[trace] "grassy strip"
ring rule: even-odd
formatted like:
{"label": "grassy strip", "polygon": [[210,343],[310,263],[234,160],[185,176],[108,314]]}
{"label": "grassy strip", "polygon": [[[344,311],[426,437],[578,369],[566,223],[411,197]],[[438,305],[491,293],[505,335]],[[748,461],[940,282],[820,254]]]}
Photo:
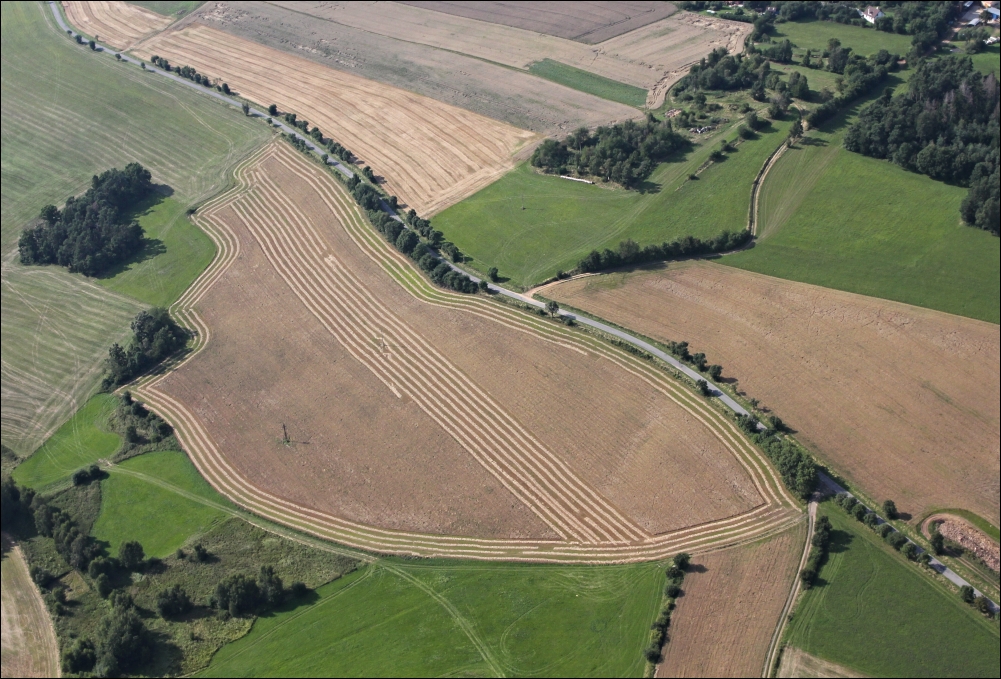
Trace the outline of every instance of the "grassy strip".
{"label": "grassy strip", "polygon": [[[946,508],[929,512],[928,516],[940,513],[956,515],[965,519],[981,530],[995,541],[1001,541],[1001,530],[982,517],[970,511],[964,509]],[[924,524],[925,516],[918,524]]]}
{"label": "grassy strip", "polygon": [[639,108],[645,106],[647,93],[644,89],[614,80],[547,58],[528,65],[528,71],[535,75],[580,91],[623,104]]}
{"label": "grassy strip", "polygon": [[676,606],[676,599],[683,593],[681,589],[690,560],[690,556],[686,553],[678,553],[666,570],[666,582],[659,612],[657,617],[651,626],[650,640],[644,652],[646,663],[644,677],[653,677],[656,672],[656,667],[663,659],[663,647],[669,640],[667,631],[670,626],[672,612]]}
{"label": "grassy strip", "polygon": [[997,676],[999,672],[998,627],[969,608],[944,585],[921,574],[916,564],[908,564],[875,534],[847,516],[828,502],[823,502],[818,511],[829,519],[833,528],[828,561],[813,588],[804,593],[790,625],[787,639],[789,643],[819,657],[873,676]]}

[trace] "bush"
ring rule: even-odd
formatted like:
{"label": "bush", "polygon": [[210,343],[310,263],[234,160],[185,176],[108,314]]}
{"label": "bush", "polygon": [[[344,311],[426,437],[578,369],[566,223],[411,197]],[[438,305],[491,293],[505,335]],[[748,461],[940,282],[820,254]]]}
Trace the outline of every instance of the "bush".
{"label": "bush", "polygon": [[945,541],[943,536],[938,531],[936,526],[931,533],[930,542],[932,548],[936,555],[940,555],[944,553],[945,549]]}
{"label": "bush", "polygon": [[961,599],[965,602],[969,604],[973,604],[976,597],[975,592],[973,587],[969,585],[964,585],[960,587],[959,595]]}
{"label": "bush", "polygon": [[128,541],[121,544],[119,549],[118,560],[122,568],[131,571],[135,571],[141,568],[145,560],[145,555],[142,545],[137,541]]}
{"label": "bush", "polygon": [[98,593],[101,598],[107,598],[113,590],[113,587],[107,574],[101,572],[95,579],[95,587]]}
{"label": "bush", "polygon": [[897,509],[893,500],[888,499],[883,502],[882,507],[883,512],[885,516],[888,520],[894,520],[898,518],[898,513]]}
{"label": "bush", "polygon": [[677,567],[682,572],[686,571],[690,563],[691,559],[691,555],[685,552],[681,552],[673,557],[673,565]]}
{"label": "bush", "polygon": [[95,645],[88,639],[78,639],[71,647],[63,652],[61,663],[62,668],[65,673],[79,674],[91,671],[95,666],[97,657]]}
{"label": "bush", "polygon": [[55,576],[46,569],[36,565],[30,567],[29,574],[34,583],[41,589],[45,589],[56,579]]}
{"label": "bush", "polygon": [[894,531],[885,537],[886,542],[896,549],[901,550],[903,546],[909,543],[906,537],[898,531]]}
{"label": "bush", "polygon": [[677,598],[681,593],[681,588],[676,584],[671,584],[667,585],[665,589],[665,595],[670,598]]}
{"label": "bush", "polygon": [[156,606],[158,611],[163,618],[177,617],[186,613],[192,609],[193,605],[190,598],[184,589],[178,583],[159,592],[157,596]]}

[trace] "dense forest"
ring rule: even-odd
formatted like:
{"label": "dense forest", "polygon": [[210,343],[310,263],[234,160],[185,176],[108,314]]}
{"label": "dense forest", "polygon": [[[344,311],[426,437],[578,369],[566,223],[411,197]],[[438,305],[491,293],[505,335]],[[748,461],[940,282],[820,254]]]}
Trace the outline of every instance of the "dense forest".
{"label": "dense forest", "polygon": [[189,334],[175,322],[165,308],[154,308],[148,311],[140,311],[130,325],[134,336],[126,349],[116,343],[109,349],[108,373],[105,379],[105,387],[124,384],[148,368],[158,363],[185,345]]}
{"label": "dense forest", "polygon": [[674,131],[669,120],[659,121],[649,114],[645,122],[628,121],[608,127],[599,127],[592,133],[583,127],[576,130],[563,141],[547,140],[534,151],[530,164],[550,173],[564,174],[569,171],[582,176],[593,176],[617,183],[627,188],[634,188],[648,178],[657,165],[673,153],[688,146],[688,139]]}
{"label": "dense forest", "polygon": [[965,222],[998,234],[999,228],[999,187],[1001,183],[999,171],[999,86],[994,74],[984,75],[977,71],[968,57],[948,57],[920,63],[910,80],[908,92],[896,97],[889,91],[862,111],[856,123],[845,134],[845,145],[849,150],[876,158],[888,159],[905,168],[944,181],[969,186],[970,190],[960,209]]}
{"label": "dense forest", "polygon": [[143,231],[137,222],[126,218],[130,210],[152,190],[151,173],[137,163],[130,163],[124,170],[112,169],[93,177],[91,188],[80,197],[70,197],[62,211],[49,204],[41,210],[42,225],[24,230],[18,240],[20,260],[23,264],[57,264],[89,276],[97,275],[112,265],[133,255],[143,247]]}

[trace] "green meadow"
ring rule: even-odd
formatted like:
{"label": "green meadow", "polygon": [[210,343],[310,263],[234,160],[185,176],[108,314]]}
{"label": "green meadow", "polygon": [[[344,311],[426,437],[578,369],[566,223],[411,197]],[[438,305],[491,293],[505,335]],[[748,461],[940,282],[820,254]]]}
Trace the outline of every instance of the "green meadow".
{"label": "green meadow", "polygon": [[175,451],[149,452],[111,467],[109,477],[101,482],[101,510],[92,530],[92,536],[109,544],[109,552],[116,555],[122,542],[137,540],[143,545],[147,555],[164,558],[183,545],[194,535],[202,534],[229,515],[219,507],[229,507],[229,503],[211,488],[183,452]]}
{"label": "green meadow", "polygon": [[202,676],[363,676],[384,675],[407,676],[640,676],[645,665],[642,651],[659,604],[664,575],[659,564],[595,567],[565,567],[444,562],[426,563],[387,559],[318,589],[319,601],[258,619],[247,636],[222,648]]}
{"label": "green meadow", "polygon": [[961,601],[959,596],[895,552],[874,533],[837,508],[825,502],[819,512],[830,517],[834,530],[830,555],[816,586],[802,595],[787,631],[787,642],[814,655],[871,676],[948,677],[997,677],[1001,671],[998,626]]}
{"label": "green meadow", "polygon": [[752,181],[770,154],[784,141],[790,122],[773,123],[752,140],[742,142],[723,161],[712,164],[694,180],[687,179],[703,165],[724,136],[732,141],[736,136],[731,128],[671,162],[662,163],[640,191],[628,191],[606,185],[589,185],[538,173],[525,162],[496,182],[436,216],[432,223],[472,259],[468,265],[482,274],[493,266],[516,287],[527,288],[556,274],[559,270],[571,270],[591,249],[616,248],[620,241],[630,238],[642,245],[662,242],[686,235],[707,238],[725,231],[746,229]]}
{"label": "green meadow", "polygon": [[538,76],[580,91],[613,101],[638,108],[645,106],[647,91],[641,88],[614,80],[547,58],[530,64],[528,70]]}
{"label": "green meadow", "polygon": [[811,48],[815,55],[827,48],[828,42],[831,38],[837,38],[844,47],[851,47],[853,51],[865,56],[875,53],[882,48],[905,57],[911,49],[912,36],[883,32],[870,28],[864,28],[827,21],[812,20],[814,21],[800,21],[777,24],[775,32],[771,37],[773,41],[790,40],[797,49],[797,53]]}

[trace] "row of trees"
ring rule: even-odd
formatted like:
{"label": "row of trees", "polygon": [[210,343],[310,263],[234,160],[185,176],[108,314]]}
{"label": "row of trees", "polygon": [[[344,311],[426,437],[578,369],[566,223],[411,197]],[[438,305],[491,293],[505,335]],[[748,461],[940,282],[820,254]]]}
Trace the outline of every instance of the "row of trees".
{"label": "row of trees", "polygon": [[[166,71],[175,73],[180,76],[190,80],[205,87],[213,87],[213,82],[208,76],[198,73],[195,68],[188,66],[172,66],[167,59],[155,55],[150,58],[151,63]],[[232,93],[227,83],[222,82],[214,86],[217,90],[228,95]]]}
{"label": "row of trees", "polygon": [[800,573],[801,580],[804,588],[808,590],[812,587],[827,556],[832,530],[832,526],[827,516],[821,516],[816,523],[814,533],[811,539],[811,549],[807,563]]}
{"label": "row of trees", "polygon": [[998,234],[1001,217],[999,198],[1001,179],[999,172],[999,107],[1001,103],[1001,91],[994,73],[984,75],[974,68],[970,57],[950,57],[922,62],[911,77],[907,93],[895,97],[889,90],[879,99],[864,109],[845,135],[845,147],[852,151],[873,157],[887,159],[903,167],[939,180],[969,186],[969,191],[960,208],[961,215],[966,223]]}
{"label": "row of trees", "polygon": [[837,112],[858,98],[872,91],[883,82],[890,71],[897,68],[898,56],[882,50],[868,57],[863,57],[853,52],[848,47],[842,47],[837,39],[832,39],[829,43],[829,69],[844,76],[838,80],[838,93],[834,96],[814,109],[807,116],[807,121],[811,127],[815,127],[834,116]]}
{"label": "row of trees", "polygon": [[659,245],[653,244],[641,247],[631,239],[623,240],[615,251],[605,248],[601,253],[595,249],[579,262],[577,268],[582,273],[599,271],[625,265],[698,256],[729,251],[745,245],[751,240],[752,236],[748,230],[735,232],[725,231],[712,239],[704,240],[691,236],[686,236],[665,242]]}
{"label": "row of trees", "polygon": [[736,419],[738,426],[762,449],[775,465],[788,489],[804,498],[808,496],[815,490],[818,480],[818,471],[813,458],[794,441],[788,437],[779,438],[776,434],[786,428],[779,417],[770,422],[770,428],[764,431],[758,429],[759,420],[750,416],[737,415]]}
{"label": "row of trees", "polygon": [[188,331],[180,327],[170,316],[166,308],[156,307],[146,311],[140,311],[130,325],[134,336],[125,348],[115,342],[109,350],[109,357],[107,363],[107,374],[104,381],[106,387],[124,384],[147,369],[155,365],[184,346],[189,336]]}
{"label": "row of trees", "polygon": [[656,664],[662,660],[662,652],[664,644],[668,641],[667,632],[670,625],[672,613],[676,606],[675,601],[682,593],[681,587],[690,562],[690,555],[683,552],[675,556],[666,570],[666,583],[664,593],[664,600],[660,612],[651,627],[651,637],[648,645],[644,652],[644,656],[649,663]]}
{"label": "row of trees", "polygon": [[128,213],[152,191],[151,173],[137,163],[130,163],[122,171],[114,168],[93,177],[91,188],[81,196],[68,198],[62,211],[49,204],[40,211],[41,225],[23,230],[18,242],[20,261],[24,264],[56,264],[67,267],[71,271],[93,276],[133,255],[143,247],[145,233],[135,220],[128,218]]}
{"label": "row of trees", "polygon": [[846,493],[841,493],[835,499],[835,503],[849,515],[879,534],[884,540],[910,560],[916,560],[927,566],[930,561],[930,555],[926,552],[921,552],[915,544],[908,540],[906,536],[896,530],[889,524],[880,522],[878,516],[862,503]]}
{"label": "row of trees", "polygon": [[670,120],[659,121],[649,113],[646,120],[640,123],[631,120],[608,127],[600,126],[592,133],[582,126],[560,141],[548,139],[535,150],[531,158],[532,165],[548,173],[563,174],[571,172],[581,176],[591,176],[617,183],[627,188],[634,188],[648,178],[657,165],[667,159],[671,154],[688,146],[688,139],[673,130]]}

